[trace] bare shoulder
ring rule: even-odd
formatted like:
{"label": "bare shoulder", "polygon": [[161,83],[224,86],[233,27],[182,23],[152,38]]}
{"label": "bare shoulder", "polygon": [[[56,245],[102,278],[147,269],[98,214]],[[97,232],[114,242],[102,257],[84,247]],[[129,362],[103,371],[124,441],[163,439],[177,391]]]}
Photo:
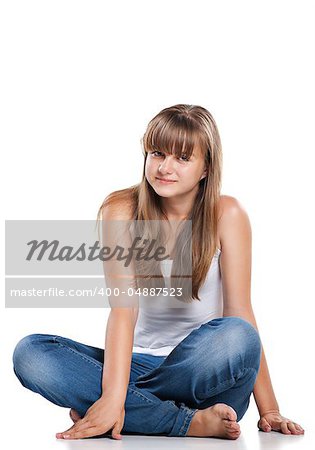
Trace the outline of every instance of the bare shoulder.
{"label": "bare shoulder", "polygon": [[219,213],[219,221],[223,219],[223,220],[227,218],[231,218],[235,216],[243,214],[247,214],[247,213],[244,206],[239,200],[234,197],[226,195],[221,195],[220,197],[219,208],[220,212]]}
{"label": "bare shoulder", "polygon": [[133,216],[134,206],[132,200],[125,197],[121,199],[117,198],[113,201],[104,204],[102,208],[102,212],[101,216],[102,220],[132,220]]}
{"label": "bare shoulder", "polygon": [[245,208],[243,204],[239,200],[232,196],[225,195],[221,195],[219,205],[219,216],[218,227],[220,243],[222,246],[222,242],[224,239],[224,237],[234,229],[237,228],[243,229],[250,230],[250,224],[249,217]]}

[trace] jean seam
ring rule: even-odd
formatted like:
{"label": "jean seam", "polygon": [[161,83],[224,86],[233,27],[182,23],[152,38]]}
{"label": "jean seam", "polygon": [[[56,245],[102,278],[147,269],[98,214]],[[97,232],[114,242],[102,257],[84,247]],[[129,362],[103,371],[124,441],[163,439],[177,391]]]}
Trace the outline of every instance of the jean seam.
{"label": "jean seam", "polygon": [[189,408],[185,407],[182,408],[186,411],[187,411],[187,415],[186,413],[185,418],[182,426],[179,431],[179,436],[185,435],[185,431],[187,427],[188,428],[187,422],[190,421],[197,410],[197,409],[190,410]]}
{"label": "jean seam", "polygon": [[153,404],[156,403],[151,400],[152,399],[147,398],[144,394],[139,392],[140,391],[134,390],[129,384],[128,388],[131,392],[139,397],[143,398],[146,402]]}
{"label": "jean seam", "polygon": [[[215,386],[211,387],[212,388],[208,389],[205,395],[209,395],[210,394],[212,390],[220,388],[225,385],[230,383],[232,380],[233,379],[228,379]],[[234,381],[238,381],[239,378],[244,375],[245,371],[250,370],[256,371],[257,372],[255,368],[249,367],[244,367],[242,371],[241,371],[234,377],[233,378]]]}
{"label": "jean seam", "polygon": [[90,359],[88,356],[84,355],[83,355],[79,352],[57,341],[56,342],[56,338],[54,338],[54,342],[61,346],[67,350],[77,355],[87,362],[91,364],[95,367],[101,371],[102,371],[102,365],[99,366],[95,361]]}

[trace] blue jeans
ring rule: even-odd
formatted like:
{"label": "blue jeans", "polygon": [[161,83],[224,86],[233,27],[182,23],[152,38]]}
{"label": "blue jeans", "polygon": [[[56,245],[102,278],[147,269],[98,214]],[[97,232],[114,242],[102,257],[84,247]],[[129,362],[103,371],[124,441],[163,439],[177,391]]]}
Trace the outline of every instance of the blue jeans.
{"label": "blue jeans", "polygon": [[[168,356],[156,356],[139,353],[132,353],[130,377],[125,403],[125,421],[121,434],[132,434],[178,436],[186,436],[191,421],[197,409],[204,409],[217,403],[224,403],[232,407],[237,414],[237,421],[241,420],[247,410],[259,368],[261,353],[261,341],[257,331],[250,323],[238,317],[223,317],[209,321],[193,331],[176,346]],[[46,334],[31,334],[21,339],[16,346],[13,355],[13,370],[23,386],[41,395],[60,407],[73,408],[83,417],[88,409],[102,394],[102,373],[105,351],[99,348],[83,344],[64,337]],[[101,436],[110,435],[110,431]]]}

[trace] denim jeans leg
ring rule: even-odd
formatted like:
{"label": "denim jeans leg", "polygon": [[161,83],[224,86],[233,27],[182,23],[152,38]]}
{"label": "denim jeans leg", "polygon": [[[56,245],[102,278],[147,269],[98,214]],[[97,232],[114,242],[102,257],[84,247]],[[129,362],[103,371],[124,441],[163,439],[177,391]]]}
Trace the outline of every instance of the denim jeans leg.
{"label": "denim jeans leg", "polygon": [[19,341],[14,350],[13,357],[13,370],[23,386],[41,395],[58,406],[75,409],[82,418],[93,402],[99,398],[101,391],[101,379],[102,365],[100,361],[104,350],[89,346],[60,336],[45,334],[33,334],[25,337]]}
{"label": "denim jeans leg", "polygon": [[164,400],[173,400],[175,404],[184,405],[190,409],[203,409],[216,403],[225,403],[232,407],[237,413],[237,421],[241,420],[247,409],[259,368],[261,352],[261,344],[258,332],[250,323],[239,317],[223,317],[209,321],[193,331],[175,347],[160,366],[141,376],[137,379],[135,386],[141,390],[145,390]]}
{"label": "denim jeans leg", "polygon": [[[16,346],[13,355],[13,370],[23,386],[41,395],[53,403],[62,407],[74,408],[82,418],[90,406],[101,396],[102,388],[102,375],[104,350],[93,347],[59,336],[43,334],[33,334],[23,338]],[[138,389],[134,385],[139,373],[144,374],[149,370],[159,365],[165,359],[161,357],[150,357],[133,354],[130,378],[125,404],[125,420],[122,433],[173,435],[184,435],[191,417],[196,410],[191,410],[183,405],[179,407],[172,401],[163,401],[151,393]],[[146,364],[150,363],[148,370]]]}

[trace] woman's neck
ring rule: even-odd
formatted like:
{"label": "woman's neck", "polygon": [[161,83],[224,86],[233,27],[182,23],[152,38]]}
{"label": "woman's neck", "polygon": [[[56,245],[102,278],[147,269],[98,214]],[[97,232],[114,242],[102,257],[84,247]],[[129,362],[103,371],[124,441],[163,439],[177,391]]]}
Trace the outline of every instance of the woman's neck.
{"label": "woman's neck", "polygon": [[185,194],[173,197],[174,198],[161,197],[161,204],[169,220],[183,220],[187,218],[192,208],[195,201],[198,190],[198,185],[197,188]]}

